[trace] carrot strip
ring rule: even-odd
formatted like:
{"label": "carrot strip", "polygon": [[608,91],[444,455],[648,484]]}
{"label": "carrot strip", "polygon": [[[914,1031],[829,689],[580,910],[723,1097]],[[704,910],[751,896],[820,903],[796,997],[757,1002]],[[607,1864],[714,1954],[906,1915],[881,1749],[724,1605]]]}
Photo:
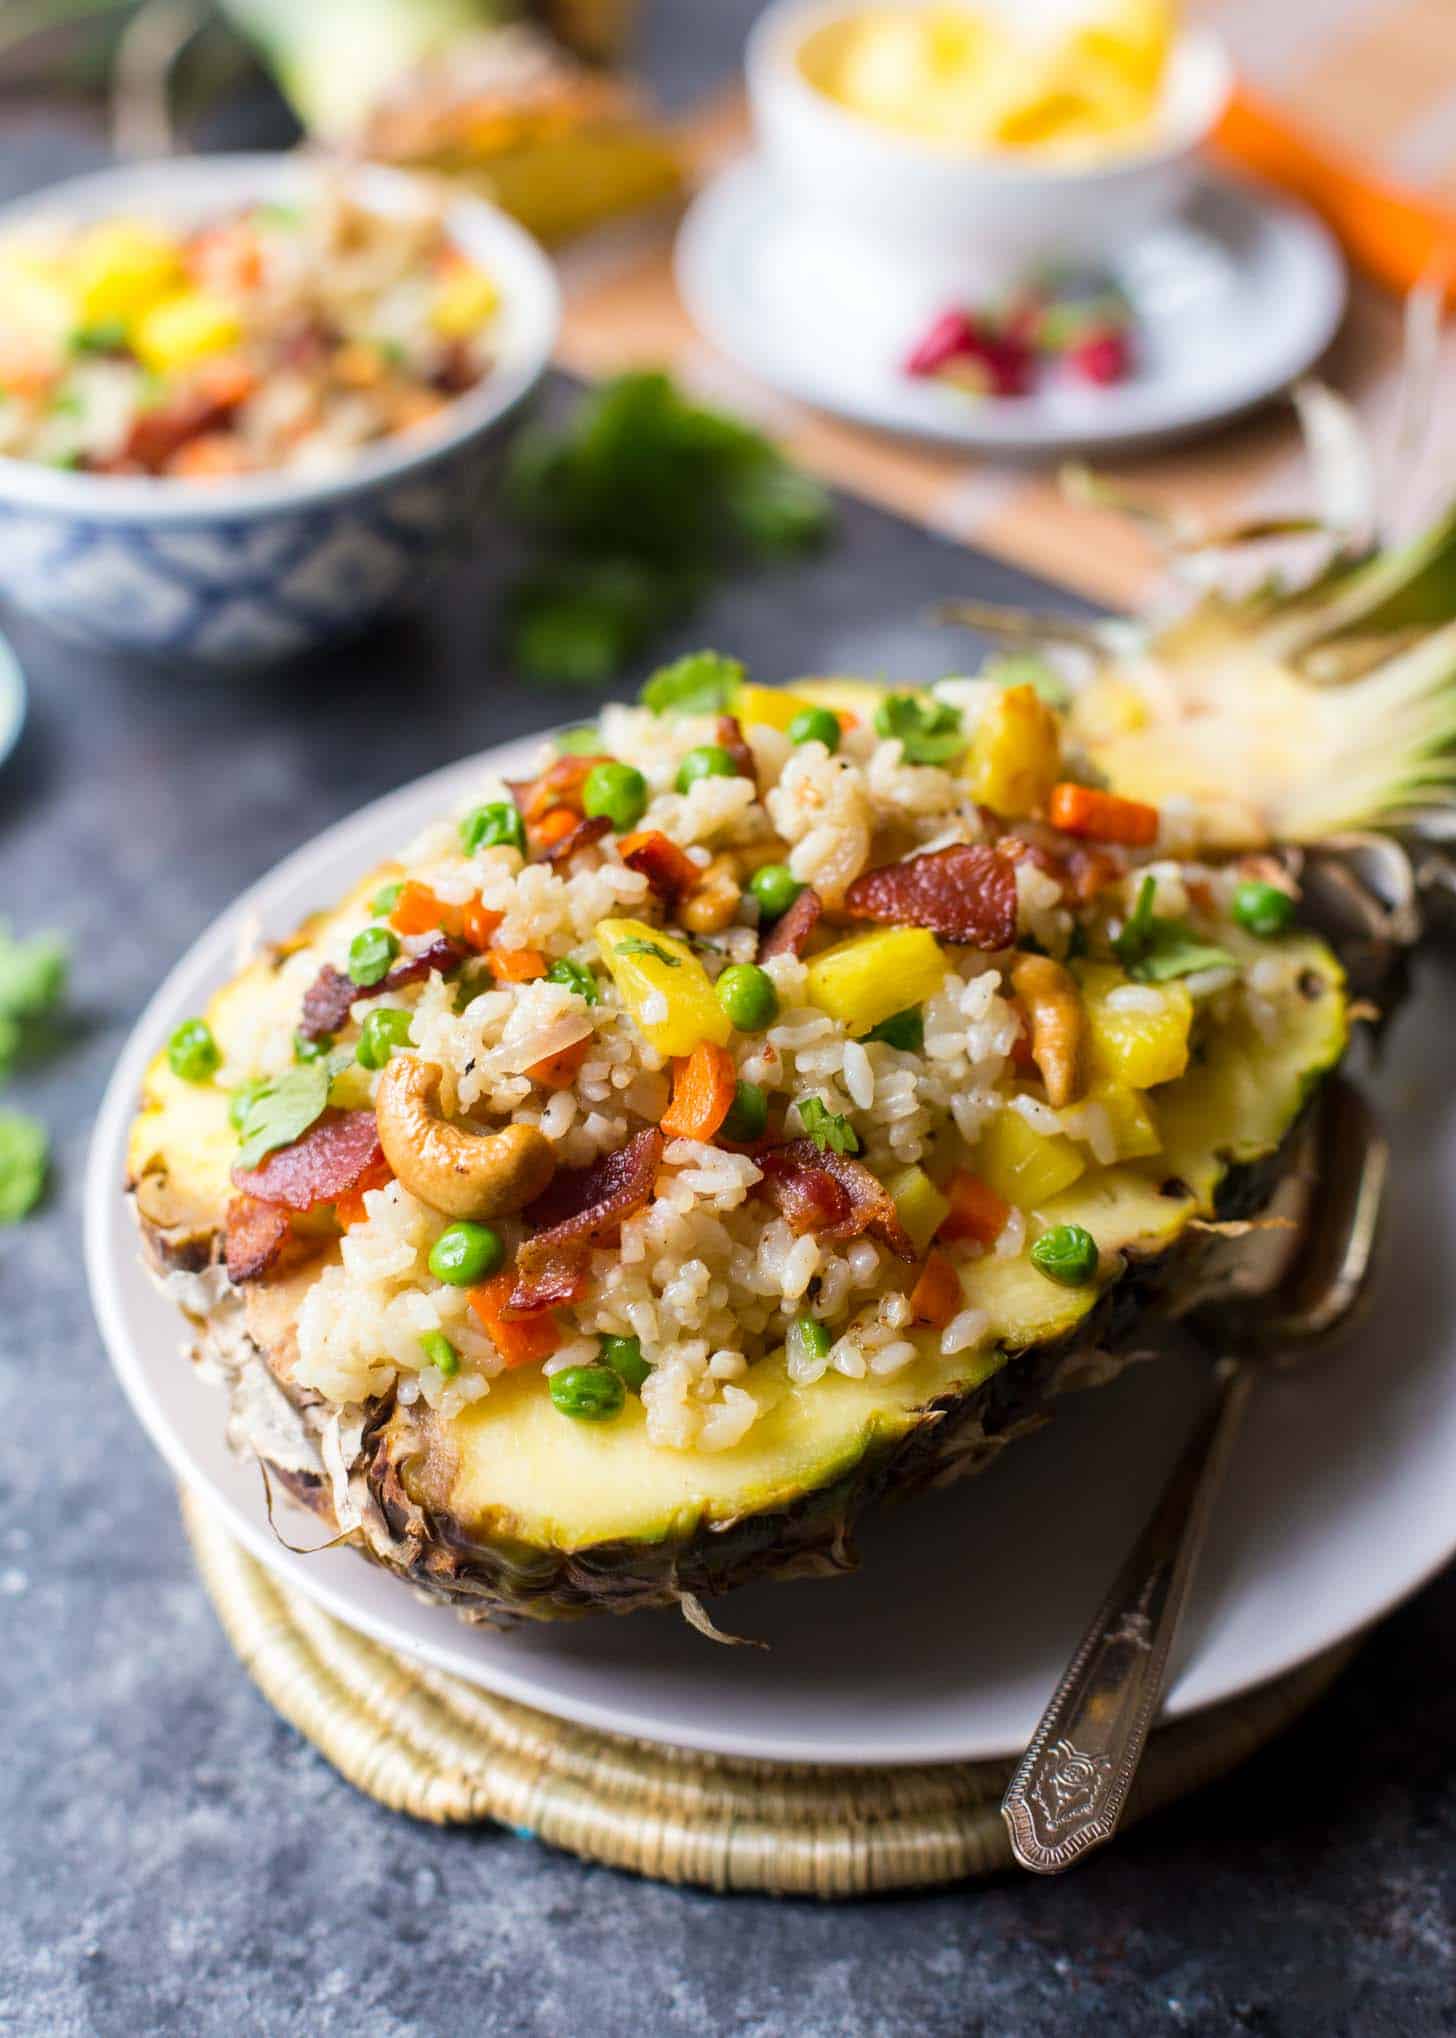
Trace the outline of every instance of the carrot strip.
{"label": "carrot strip", "polygon": [[547,965],[545,957],[537,951],[525,948],[516,949],[490,948],[488,958],[493,975],[499,982],[516,983],[537,979],[546,975]]}
{"label": "carrot strip", "polygon": [[397,900],[389,915],[389,924],[398,934],[414,936],[437,930],[452,931],[453,911],[428,887],[414,880],[406,880],[402,885]]}
{"label": "carrot strip", "polygon": [[553,806],[532,823],[530,830],[534,844],[538,850],[549,848],[560,841],[576,827],[580,817],[568,805]]}
{"label": "carrot strip", "polygon": [[723,1124],[734,1101],[737,1079],[734,1058],[724,1047],[701,1041],[688,1056],[675,1062],[672,1100],[660,1123],[665,1135],[704,1141],[710,1140]]}
{"label": "carrot strip", "polygon": [[1215,147],[1238,164],[1302,199],[1322,216],[1358,267],[1401,298],[1424,281],[1438,281],[1448,304],[1456,301],[1456,209],[1383,177],[1375,169],[1331,141],[1289,121],[1275,105],[1241,85],[1236,88],[1213,136]]}
{"label": "carrot strip", "polygon": [[1156,807],[1065,780],[1052,787],[1047,813],[1052,826],[1064,832],[1104,842],[1145,848],[1156,840],[1160,817]]}
{"label": "carrot strip", "polygon": [[951,1204],[951,1210],[939,1227],[937,1236],[944,1241],[971,1240],[988,1247],[995,1244],[1010,1215],[1010,1207],[985,1183],[965,1170],[958,1170],[946,1186],[945,1192]]}
{"label": "carrot strip", "polygon": [[937,1329],[944,1329],[961,1309],[963,1300],[961,1285],[956,1269],[942,1252],[932,1250],[908,1299],[917,1319]]}
{"label": "carrot strip", "polygon": [[467,1303],[493,1342],[507,1369],[541,1363],[559,1347],[562,1332],[551,1308],[508,1317],[504,1313],[517,1279],[513,1270],[508,1268],[488,1281],[467,1290]]}
{"label": "carrot strip", "polygon": [[498,912],[485,908],[478,896],[464,907],[460,916],[460,932],[467,943],[479,952],[487,950],[504,916]]}
{"label": "carrot strip", "polygon": [[532,1081],[554,1089],[564,1088],[570,1085],[585,1059],[592,1044],[593,1035],[589,1035],[529,1066],[523,1071]]}

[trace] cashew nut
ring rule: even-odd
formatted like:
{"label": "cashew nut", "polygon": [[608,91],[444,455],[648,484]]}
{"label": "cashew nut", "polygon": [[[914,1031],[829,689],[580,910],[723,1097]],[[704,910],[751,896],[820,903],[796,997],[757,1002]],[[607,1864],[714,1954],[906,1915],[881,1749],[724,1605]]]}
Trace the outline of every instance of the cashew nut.
{"label": "cashew nut", "polygon": [[536,1127],[513,1123],[496,1132],[481,1134],[446,1122],[437,1115],[442,1071],[436,1064],[398,1055],[387,1064],[379,1079],[375,1101],[377,1128],[385,1157],[404,1188],[437,1212],[456,1218],[482,1219],[516,1212],[544,1192],[556,1168],[552,1145]]}
{"label": "cashew nut", "polygon": [[734,874],[734,861],[729,855],[718,855],[706,867],[699,881],[683,900],[678,912],[679,922],[691,932],[703,934],[722,931],[735,917],[742,896],[741,889]]}
{"label": "cashew nut", "polygon": [[1058,1109],[1072,1102],[1079,1090],[1079,1060],[1085,1025],[1082,1002],[1075,981],[1061,964],[1046,956],[1028,955],[1017,958],[1011,969],[1011,988],[1026,1010],[1030,1026],[1032,1057],[1044,1080],[1051,1106]]}

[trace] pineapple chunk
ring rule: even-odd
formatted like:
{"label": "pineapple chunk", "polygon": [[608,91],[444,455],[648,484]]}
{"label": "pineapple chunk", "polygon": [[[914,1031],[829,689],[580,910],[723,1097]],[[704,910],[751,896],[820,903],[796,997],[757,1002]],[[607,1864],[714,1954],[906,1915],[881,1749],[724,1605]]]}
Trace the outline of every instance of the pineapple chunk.
{"label": "pineapple chunk", "polygon": [[1119,1162],[1152,1156],[1162,1151],[1162,1139],[1145,1097],[1126,1085],[1103,1078],[1088,1092],[1088,1101],[1098,1103],[1105,1113],[1116,1147],[1115,1159]]}
{"label": "pineapple chunk", "polygon": [[117,219],[96,225],[82,235],[73,253],[73,275],[78,319],[85,326],[119,324],[127,326],[176,289],[184,276],[181,255],[176,241],[141,222]]}
{"label": "pineapple chunk", "polygon": [[177,374],[212,356],[229,351],[241,340],[242,328],[236,312],[226,300],[203,291],[188,290],[164,298],[139,317],[132,337],[135,350],[144,365],[158,375]]}
{"label": "pineapple chunk", "polygon": [[1112,994],[1129,983],[1122,970],[1107,964],[1082,964],[1077,969],[1086,1011],[1089,1058],[1095,1073],[1134,1090],[1145,1090],[1180,1077],[1188,1067],[1193,1001],[1185,986],[1178,982],[1136,987],[1140,994],[1136,1008],[1110,1002]]}
{"label": "pineapple chunk", "polygon": [[918,928],[888,928],[850,937],[813,958],[807,966],[806,995],[811,1002],[860,1036],[896,1013],[923,1002],[939,988],[946,974],[947,962],[933,934]]}
{"label": "pineapple chunk", "polygon": [[783,732],[796,715],[814,704],[803,695],[786,689],[746,683],[740,690],[737,706],[738,719],[745,729],[755,725],[765,726]]}
{"label": "pineapple chunk", "polygon": [[685,1056],[702,1041],[726,1046],[733,1028],[700,961],[685,942],[638,920],[625,918],[603,920],[596,929],[599,947],[630,1017],[650,1044],[666,1056]]}
{"label": "pineapple chunk", "polygon": [[1036,1131],[1016,1109],[1002,1109],[983,1130],[974,1155],[975,1174],[1003,1201],[1025,1210],[1041,1206],[1067,1188],[1087,1170],[1087,1158],[1065,1135],[1049,1135]]}
{"label": "pineapple chunk", "polygon": [[990,700],[977,726],[965,767],[977,800],[1005,818],[1027,818],[1043,810],[1060,773],[1060,724],[1055,712],[1028,683],[1002,689]]}
{"label": "pineapple chunk", "polygon": [[493,317],[500,304],[500,292],[493,278],[484,270],[470,263],[460,263],[451,267],[436,293],[429,315],[431,328],[445,340],[463,340],[472,336]]}
{"label": "pineapple chunk", "polygon": [[918,1253],[923,1254],[951,1209],[950,1201],[935,1185],[921,1167],[912,1164],[898,1171],[888,1179],[885,1185],[893,1201],[901,1223]]}

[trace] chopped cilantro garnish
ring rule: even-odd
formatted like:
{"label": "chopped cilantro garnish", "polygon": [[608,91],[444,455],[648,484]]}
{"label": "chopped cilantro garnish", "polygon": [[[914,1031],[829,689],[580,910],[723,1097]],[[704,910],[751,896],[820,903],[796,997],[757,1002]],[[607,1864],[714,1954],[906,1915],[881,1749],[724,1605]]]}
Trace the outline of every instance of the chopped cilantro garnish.
{"label": "chopped cilantro garnish", "polygon": [[798,1101],[796,1109],[805,1132],[822,1152],[831,1150],[839,1154],[855,1154],[860,1148],[859,1138],[845,1116],[831,1112],[819,1097],[811,1096]]}
{"label": "chopped cilantro garnish", "polygon": [[943,765],[965,748],[961,714],[955,707],[927,696],[909,693],[891,693],[876,708],[874,720],[877,732],[883,737],[899,739],[905,762],[920,765]]}
{"label": "chopped cilantro garnish", "polygon": [[321,1114],[329,1101],[330,1073],[326,1062],[295,1065],[271,1081],[249,1102],[242,1120],[242,1140],[235,1163],[244,1170],[256,1167],[272,1150],[292,1144]]}
{"label": "chopped cilantro garnish", "polygon": [[24,1114],[0,1113],[0,1224],[16,1224],[34,1209],[43,1195],[49,1166],[49,1141],[45,1129],[38,1121]]}
{"label": "chopped cilantro garnish", "polygon": [[654,673],[642,687],[639,698],[656,715],[732,712],[745,676],[741,662],[707,650],[688,654]]}
{"label": "chopped cilantro garnish", "polygon": [[659,944],[637,937],[630,937],[615,944],[615,954],[622,956],[636,954],[649,954],[671,968],[680,966],[681,958],[673,955]]}
{"label": "chopped cilantro garnish", "polygon": [[1153,910],[1157,882],[1151,874],[1144,878],[1132,913],[1112,944],[1114,951],[1132,979],[1152,983],[1170,981],[1205,970],[1236,965],[1237,958],[1227,950],[1202,940],[1185,921],[1158,916]]}
{"label": "chopped cilantro garnish", "polygon": [[880,1042],[901,1050],[919,1053],[924,1049],[924,1022],[922,1008],[912,1007],[892,1015],[871,1029],[864,1038]]}
{"label": "chopped cilantro garnish", "polygon": [[589,1006],[594,1006],[600,1002],[600,992],[595,976],[589,968],[569,958],[565,958],[552,963],[547,972],[547,981],[563,985],[581,998]]}
{"label": "chopped cilantro garnish", "polygon": [[64,996],[67,972],[67,952],[62,940],[46,934],[19,941],[10,932],[6,923],[0,920],[0,1078],[7,1074],[25,1042],[27,1035],[52,1016]]}

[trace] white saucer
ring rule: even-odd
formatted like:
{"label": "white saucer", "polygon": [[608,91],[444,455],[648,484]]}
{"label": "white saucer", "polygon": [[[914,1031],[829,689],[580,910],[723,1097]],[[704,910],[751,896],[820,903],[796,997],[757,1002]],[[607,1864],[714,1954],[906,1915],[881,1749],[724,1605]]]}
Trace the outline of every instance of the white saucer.
{"label": "white saucer", "polygon": [[790,214],[766,164],[753,158],[730,167],[701,192],[683,222],[675,252],[679,287],[692,318],[714,345],[769,385],[815,405],[871,425],[972,449],[1027,455],[1109,448],[1182,436],[1246,409],[1284,389],[1320,356],[1338,328],[1348,292],[1344,261],[1326,229],[1305,209],[1250,186],[1208,178],[1189,212],[1136,246],[1118,272],[1138,320],[1138,367],[1126,382],[1106,389],[1053,383],[1027,397],[976,400],[955,389],[905,376],[900,365],[933,318],[947,307],[943,290],[909,290],[898,268],[878,274],[862,243]]}
{"label": "white saucer", "polygon": [[[259,1472],[227,1451],[222,1397],[184,1359],[185,1323],[143,1272],[134,1215],[122,1191],[126,1137],[146,1063],[174,1026],[231,975],[241,934],[280,938],[477,785],[485,759],[425,778],[337,825],[285,861],[219,918],[162,985],[123,1051],[100,1112],[85,1183],[86,1260],[94,1307],[119,1378],[142,1421],[173,1468],[261,1561],[346,1623],[409,1655],[551,1714],[660,1743],[772,1760],[896,1764],[987,1758],[1019,1749],[1174,1457],[1208,1383],[1201,1365],[1174,1361],[1135,1367],[1111,1387],[1068,1397],[1047,1429],[1015,1445],[979,1479],[863,1523],[864,1570],[844,1579],[755,1586],[712,1604],[713,1617],[731,1632],[770,1642],[769,1651],[715,1646],[668,1612],[494,1631],[469,1627],[347,1549],[291,1555],[269,1530]],[[1220,1501],[1186,1624],[1168,1713],[1182,1716],[1275,1677],[1365,1625],[1419,1585],[1456,1550],[1456,1255],[1441,1249],[1456,1212],[1449,1023],[1456,969],[1432,965],[1393,1032],[1374,1092],[1395,1139],[1387,1259],[1363,1324],[1303,1374],[1261,1384]],[[488,755],[493,769],[522,776],[537,747],[525,741]],[[285,1506],[279,1518],[291,1541],[318,1543],[318,1522]]]}

